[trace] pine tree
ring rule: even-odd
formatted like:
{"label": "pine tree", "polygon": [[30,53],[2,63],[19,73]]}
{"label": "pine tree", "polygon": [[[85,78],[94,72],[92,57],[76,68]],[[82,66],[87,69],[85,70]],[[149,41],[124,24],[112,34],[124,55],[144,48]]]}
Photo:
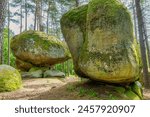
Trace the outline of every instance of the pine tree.
{"label": "pine tree", "polygon": [[76,7],[80,6],[79,5],[79,0],[75,0],[76,4]]}
{"label": "pine tree", "polygon": [[143,31],[144,33],[143,29],[144,25],[143,22],[143,18],[140,2],[140,0],[135,0],[136,10],[138,22],[139,35],[140,45],[141,54],[143,66],[143,70],[144,80],[144,84],[146,88],[150,87],[149,75],[148,74],[148,69],[146,55],[146,50],[145,45]]}
{"label": "pine tree", "polygon": [[10,9],[9,0],[8,2],[8,6],[7,4],[8,8],[7,11],[8,9],[8,19],[7,17],[8,21],[7,20],[8,23],[8,56],[7,60],[8,60],[7,64],[10,65]]}
{"label": "pine tree", "polygon": [[0,0],[0,9],[1,7],[0,14],[0,65],[2,63],[2,59],[3,55],[2,57],[2,52],[3,38],[3,32],[5,20],[6,9],[7,7],[6,8],[7,2],[7,0]]}

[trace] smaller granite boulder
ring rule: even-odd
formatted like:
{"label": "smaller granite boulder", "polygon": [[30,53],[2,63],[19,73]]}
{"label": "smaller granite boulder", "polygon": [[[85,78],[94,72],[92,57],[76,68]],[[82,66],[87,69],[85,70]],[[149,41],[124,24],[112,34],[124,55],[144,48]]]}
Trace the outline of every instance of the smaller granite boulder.
{"label": "smaller granite boulder", "polygon": [[59,71],[53,70],[48,70],[44,72],[44,78],[52,77],[56,77],[65,78],[65,73]]}
{"label": "smaller granite boulder", "polygon": [[118,94],[124,97],[126,98],[124,99],[134,100],[138,100],[143,99],[142,85],[141,84],[139,81],[136,81],[127,86],[126,87],[122,86],[115,86],[114,89]]}
{"label": "smaller granite boulder", "polygon": [[21,74],[23,79],[24,78],[42,78],[43,76],[43,71],[41,70],[35,70],[37,71],[27,72],[22,72]]}
{"label": "smaller granite boulder", "polygon": [[141,83],[138,81],[135,82],[131,85],[132,91],[136,94],[142,99],[143,99],[143,92]]}
{"label": "smaller granite boulder", "polygon": [[140,100],[140,97],[135,93],[131,90],[127,90],[125,93],[125,94],[129,99],[130,100]]}
{"label": "smaller granite boulder", "polygon": [[10,66],[6,65],[0,65],[0,92],[11,91],[12,91],[16,90],[22,87],[22,82],[20,73],[14,68]]}

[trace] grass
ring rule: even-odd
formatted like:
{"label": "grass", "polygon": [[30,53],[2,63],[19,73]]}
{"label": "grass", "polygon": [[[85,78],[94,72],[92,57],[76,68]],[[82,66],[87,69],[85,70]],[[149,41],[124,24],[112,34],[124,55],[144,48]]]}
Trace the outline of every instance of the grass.
{"label": "grass", "polygon": [[118,100],[118,97],[113,95],[114,94],[109,94],[109,95],[108,99],[111,100]]}
{"label": "grass", "polygon": [[80,87],[78,93],[79,96],[85,96],[94,97],[98,97],[97,91],[96,93],[93,89],[86,89],[82,87]]}
{"label": "grass", "polygon": [[98,93],[92,89],[86,89],[82,87],[77,87],[74,85],[69,84],[66,89],[67,89],[68,92],[77,92],[77,93],[80,97],[87,96],[92,97],[90,98],[94,97],[98,97]]}
{"label": "grass", "polygon": [[76,87],[73,85],[69,84],[66,89],[67,89],[67,91],[71,92],[75,91]]}

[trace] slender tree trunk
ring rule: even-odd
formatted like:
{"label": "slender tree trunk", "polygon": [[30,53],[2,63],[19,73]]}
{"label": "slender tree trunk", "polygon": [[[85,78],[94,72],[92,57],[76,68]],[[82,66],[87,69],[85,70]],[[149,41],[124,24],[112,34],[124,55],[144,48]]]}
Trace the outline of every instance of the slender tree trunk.
{"label": "slender tree trunk", "polygon": [[79,0],[75,0],[76,4],[76,7],[80,6],[79,5]]}
{"label": "slender tree trunk", "polygon": [[10,65],[10,9],[9,0],[8,2],[8,63],[6,64]]}
{"label": "slender tree trunk", "polygon": [[40,31],[44,31],[44,29],[42,21],[43,13],[42,14],[43,5],[43,1],[41,0],[40,5],[41,6],[40,11],[40,15],[39,19],[40,17],[39,21],[40,19],[39,23],[40,27],[39,25],[40,28]]}
{"label": "slender tree trunk", "polygon": [[47,16],[47,20],[46,25],[47,23],[46,30],[47,34],[49,34],[49,18],[50,6],[50,2],[48,0],[48,5]]}
{"label": "slender tree trunk", "polygon": [[[145,16],[144,18],[143,16],[143,33],[146,46],[147,54],[148,60],[148,64],[150,68],[150,49],[148,39],[147,29]],[[146,4],[146,0],[144,2],[144,3],[142,4],[142,9],[143,7],[143,5],[144,4],[147,5]]]}
{"label": "slender tree trunk", "polygon": [[136,15],[135,4],[134,0],[132,0],[132,5],[133,13],[134,25],[134,29],[136,41],[138,39],[137,28],[137,21],[136,23],[137,19],[136,21]]}
{"label": "slender tree trunk", "polygon": [[150,68],[150,51],[148,39],[147,31],[145,22],[143,22],[143,28],[144,38],[146,46],[147,54],[149,66]]}
{"label": "slender tree trunk", "polygon": [[140,4],[140,0],[135,0],[136,10],[138,22],[139,35],[140,43],[141,57],[142,57],[143,69],[144,83],[144,84],[146,88],[150,87],[149,79],[148,70],[147,61],[146,56],[146,52],[144,40],[143,31],[143,20],[141,8]]}
{"label": "slender tree trunk", "polygon": [[42,22],[42,1],[41,0],[37,0],[36,2],[37,12],[37,30],[42,31],[43,31]]}
{"label": "slender tree trunk", "polygon": [[0,0],[0,10],[1,8],[0,13],[0,65],[2,63],[2,59],[3,57],[2,53],[3,47],[2,49],[3,41],[3,32],[5,21],[6,7],[7,9],[6,4],[7,6],[7,0]]}
{"label": "slender tree trunk", "polygon": [[67,73],[68,77],[70,74],[70,70],[69,63],[69,59],[67,62]]}
{"label": "slender tree trunk", "polygon": [[49,33],[49,10],[47,13],[47,20],[46,31],[48,35]]}
{"label": "slender tree trunk", "polygon": [[28,19],[27,18],[28,13],[27,8],[27,0],[25,0],[25,31],[27,31],[28,20],[27,22]]}
{"label": "slender tree trunk", "polygon": [[35,12],[34,16],[35,14],[34,18],[35,16],[34,23],[34,30],[36,30],[37,22],[37,2],[36,5]]}
{"label": "slender tree trunk", "polygon": [[22,22],[23,10],[23,4],[22,0],[21,0],[21,4],[20,15],[21,13],[20,18],[20,34],[22,31],[23,26]]}

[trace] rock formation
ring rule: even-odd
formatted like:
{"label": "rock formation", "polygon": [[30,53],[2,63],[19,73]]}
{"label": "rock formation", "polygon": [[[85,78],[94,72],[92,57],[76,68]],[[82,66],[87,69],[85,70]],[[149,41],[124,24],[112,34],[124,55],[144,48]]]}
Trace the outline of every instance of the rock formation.
{"label": "rock formation", "polygon": [[80,76],[92,79],[93,80],[101,81],[111,83],[130,83],[136,81],[139,77],[139,57],[137,53],[137,43],[134,38],[133,33],[133,28],[131,19],[130,15],[128,11],[119,1],[115,0],[92,0],[89,4],[74,9],[64,14],[61,20],[61,25],[63,34],[71,52],[74,61],[75,69],[76,73]]}

